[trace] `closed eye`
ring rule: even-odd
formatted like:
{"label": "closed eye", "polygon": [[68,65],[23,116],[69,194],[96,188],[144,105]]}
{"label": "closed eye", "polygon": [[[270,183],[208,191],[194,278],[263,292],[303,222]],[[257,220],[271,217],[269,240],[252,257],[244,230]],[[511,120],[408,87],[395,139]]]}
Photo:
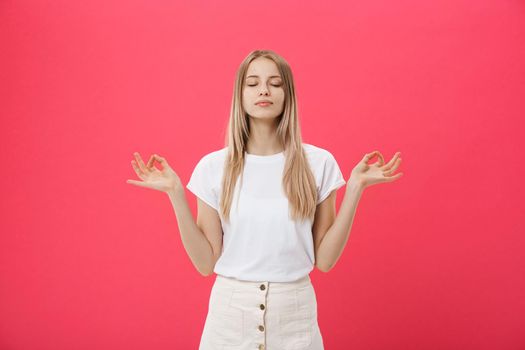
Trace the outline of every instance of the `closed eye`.
{"label": "closed eye", "polygon": [[[281,84],[270,84],[273,86],[277,87],[281,86]],[[248,84],[248,86],[255,86],[258,84]]]}

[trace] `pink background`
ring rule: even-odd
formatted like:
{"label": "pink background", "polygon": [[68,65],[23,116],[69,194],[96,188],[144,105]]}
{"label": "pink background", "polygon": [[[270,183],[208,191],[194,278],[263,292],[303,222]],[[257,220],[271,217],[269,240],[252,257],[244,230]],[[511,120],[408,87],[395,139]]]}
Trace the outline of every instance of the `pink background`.
{"label": "pink background", "polygon": [[[231,101],[235,70],[250,50],[269,48],[286,57],[294,72],[304,141],[330,150],[337,159],[346,179],[363,154],[379,149],[388,161],[396,151],[402,152],[401,180],[368,188],[361,199],[347,246],[335,268],[326,274],[314,269],[311,276],[318,298],[319,323],[327,349],[525,349],[525,261],[524,212],[525,4],[521,1],[382,1],[294,2],[144,1],[2,1],[0,5],[0,99],[2,160],[0,246],[0,349],[197,349],[206,314],[209,294],[216,275],[206,278],[198,274],[183,247],[172,207],[166,194],[126,184],[126,179],[137,179],[130,163],[134,150],[147,159],[153,152],[165,157],[186,184],[195,165],[202,155],[222,147]],[[187,190],[188,201],[196,214],[196,198]],[[344,188],[337,193],[340,204]]]}

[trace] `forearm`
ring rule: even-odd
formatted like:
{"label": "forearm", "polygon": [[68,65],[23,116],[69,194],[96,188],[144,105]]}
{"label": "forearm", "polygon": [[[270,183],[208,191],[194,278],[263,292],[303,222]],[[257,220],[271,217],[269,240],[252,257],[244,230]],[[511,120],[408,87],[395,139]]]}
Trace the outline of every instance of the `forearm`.
{"label": "forearm", "polygon": [[210,243],[204,234],[196,224],[185,196],[184,190],[172,191],[168,192],[168,196],[174,209],[182,242],[185,249],[193,264],[200,273],[205,276],[210,274],[214,264],[213,251]]}
{"label": "forearm", "polygon": [[357,207],[364,188],[352,180],[349,180],[347,184],[345,194],[337,215],[333,224],[328,230],[321,241],[317,250],[317,264],[324,272],[328,272],[334,266],[340,257],[348,240]]}

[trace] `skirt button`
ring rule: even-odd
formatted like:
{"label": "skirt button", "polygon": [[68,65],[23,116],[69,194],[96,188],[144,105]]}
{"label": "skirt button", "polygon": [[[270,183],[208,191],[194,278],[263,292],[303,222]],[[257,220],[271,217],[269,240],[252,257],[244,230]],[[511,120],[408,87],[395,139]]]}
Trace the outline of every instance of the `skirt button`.
{"label": "skirt button", "polygon": [[259,325],[258,329],[262,332],[264,331],[264,326],[263,325]]}
{"label": "skirt button", "polygon": [[265,308],[264,304],[260,304],[260,309],[262,310],[266,309]]}

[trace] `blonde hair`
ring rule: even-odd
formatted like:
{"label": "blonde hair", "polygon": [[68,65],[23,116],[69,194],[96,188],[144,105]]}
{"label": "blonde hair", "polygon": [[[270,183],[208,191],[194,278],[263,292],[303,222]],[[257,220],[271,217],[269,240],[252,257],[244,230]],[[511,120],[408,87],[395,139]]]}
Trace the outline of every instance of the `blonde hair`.
{"label": "blonde hair", "polygon": [[237,70],[225,143],[227,150],[222,181],[222,193],[220,201],[221,213],[224,219],[228,220],[237,179],[242,175],[245,161],[244,156],[250,133],[247,114],[242,106],[242,101],[244,82],[249,64],[258,57],[265,57],[275,62],[282,77],[285,96],[283,112],[278,118],[277,136],[284,147],[285,163],[283,173],[282,184],[284,192],[288,198],[291,211],[290,216],[292,220],[303,219],[313,219],[315,214],[317,198],[317,193],[315,179],[311,170],[302,146],[302,141],[298,117],[297,104],[294,83],[291,68],[284,58],[271,50],[254,50],[244,59]]}

